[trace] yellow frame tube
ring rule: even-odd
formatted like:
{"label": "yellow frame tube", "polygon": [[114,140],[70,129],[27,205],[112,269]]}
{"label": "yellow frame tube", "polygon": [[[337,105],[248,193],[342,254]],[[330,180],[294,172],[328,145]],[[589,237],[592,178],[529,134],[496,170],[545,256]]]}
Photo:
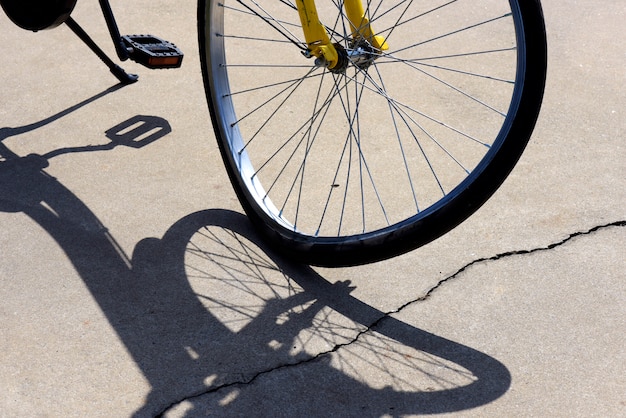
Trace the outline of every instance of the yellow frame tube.
{"label": "yellow frame tube", "polygon": [[319,20],[314,0],[297,0],[296,3],[305,39],[311,54],[319,58],[323,58],[328,64],[329,68],[334,68],[338,62],[338,55],[335,47],[331,44],[329,36],[324,27]]}
{"label": "yellow frame tube", "polygon": [[[338,54],[318,16],[315,0],[296,0],[297,7],[305,39],[311,54],[326,61],[330,69],[334,68],[337,64],[339,59]],[[376,48],[380,50],[387,50],[388,46],[384,37],[375,35],[369,20],[365,15],[362,0],[344,0],[344,7],[349,21],[351,25],[352,35],[355,39],[362,38],[368,41]]]}
{"label": "yellow frame tube", "polygon": [[362,0],[344,0],[344,6],[348,19],[350,22],[354,39],[362,38],[368,41],[371,45],[380,50],[387,50],[388,46],[384,37],[375,35],[369,20],[365,15],[365,9],[364,11]]}

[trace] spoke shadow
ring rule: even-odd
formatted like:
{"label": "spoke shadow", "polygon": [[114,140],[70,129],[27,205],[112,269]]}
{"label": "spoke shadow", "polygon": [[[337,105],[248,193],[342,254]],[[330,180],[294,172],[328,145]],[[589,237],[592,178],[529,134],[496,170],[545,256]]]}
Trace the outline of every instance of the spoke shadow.
{"label": "spoke shadow", "polygon": [[[66,152],[100,151],[89,147],[56,150],[44,156],[18,157],[0,142],[0,211],[25,213],[55,239],[73,265],[152,388],[137,416],[154,416],[172,409],[180,416],[215,415],[243,415],[322,416],[337,415],[374,416],[461,411],[491,402],[509,390],[511,376],[503,364],[479,351],[419,329],[386,315],[350,295],[352,288],[349,282],[330,283],[309,267],[292,263],[269,250],[260,240],[245,216],[228,210],[207,210],[189,215],[172,226],[161,239],[147,238],[138,243],[131,258],[127,256],[95,214],[73,193],[44,170],[50,158]],[[162,129],[138,129],[143,139],[136,141],[123,136],[137,127],[137,119],[109,130],[114,145],[148,144],[168,130],[161,120],[157,123]]]}
{"label": "spoke shadow", "polygon": [[[207,410],[216,415],[236,416],[250,414],[292,416],[368,416],[441,413],[465,410],[491,402],[507,391],[512,377],[504,365],[481,352],[414,327],[385,314],[349,295],[352,289],[349,282],[330,283],[311,268],[290,262],[265,247],[244,215],[226,210],[207,210],[190,215],[173,225],[161,240],[150,239],[140,242],[133,256],[134,271],[146,280],[157,280],[158,292],[168,297],[165,317],[177,323],[176,328],[194,324],[193,337],[185,339],[180,332],[166,354],[178,351],[180,355],[176,361],[162,361],[154,376],[147,376],[152,383],[159,382],[146,406],[160,398],[172,400],[172,388],[162,384],[164,376],[178,375],[180,383],[195,375],[197,382],[181,392],[178,414],[185,416],[203,415]],[[150,362],[166,353],[157,350],[150,356]],[[147,363],[141,370],[152,369]]]}

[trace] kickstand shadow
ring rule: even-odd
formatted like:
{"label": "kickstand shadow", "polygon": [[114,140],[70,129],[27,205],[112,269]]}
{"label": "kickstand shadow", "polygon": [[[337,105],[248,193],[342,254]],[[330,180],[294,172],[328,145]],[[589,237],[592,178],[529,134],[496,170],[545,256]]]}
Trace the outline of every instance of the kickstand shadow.
{"label": "kickstand shadow", "polygon": [[[6,127],[0,128],[0,142],[5,139],[11,136],[15,136],[36,130],[64,117],[72,113],[89,104],[94,102],[107,95],[116,92],[126,85],[119,83],[100,92],[55,114],[36,122],[22,126],[16,127]],[[5,147],[1,153],[0,151],[0,156],[4,155],[7,158],[6,152],[8,151]]]}

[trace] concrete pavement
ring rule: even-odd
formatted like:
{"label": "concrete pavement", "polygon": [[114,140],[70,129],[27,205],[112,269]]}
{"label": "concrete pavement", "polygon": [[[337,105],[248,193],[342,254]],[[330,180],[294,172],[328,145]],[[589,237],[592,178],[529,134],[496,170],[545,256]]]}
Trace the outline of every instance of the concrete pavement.
{"label": "concrete pavement", "polygon": [[[195,0],[113,3],[122,32],[152,32],[175,41],[186,54],[183,68],[175,71],[150,71],[130,63],[124,67],[140,74],[140,82],[123,88],[65,27],[36,35],[16,28],[0,13],[1,64],[0,137],[0,413],[1,417],[302,416],[399,416],[429,414],[468,416],[624,416],[626,412],[626,272],[626,189],[625,114],[626,56],[622,47],[626,5],[614,0],[564,2],[544,1],[549,47],[549,74],[543,110],[528,149],[507,182],[479,212],[443,238],[403,256],[373,265],[343,269],[319,269],[295,265],[271,252],[251,230],[228,183],[212,133],[199,70],[195,25]],[[93,2],[80,2],[73,16],[110,52],[105,26]],[[150,136],[136,148],[117,144],[125,128],[139,121],[151,127]]]}

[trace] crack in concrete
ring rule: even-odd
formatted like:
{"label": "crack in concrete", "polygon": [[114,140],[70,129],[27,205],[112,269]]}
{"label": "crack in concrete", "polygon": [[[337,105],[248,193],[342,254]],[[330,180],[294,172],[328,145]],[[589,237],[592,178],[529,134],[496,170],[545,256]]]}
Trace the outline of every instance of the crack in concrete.
{"label": "crack in concrete", "polygon": [[432,295],[435,292],[446,283],[458,278],[461,274],[475,265],[495,261],[514,256],[532,254],[538,252],[548,251],[557,248],[578,237],[592,234],[600,230],[615,227],[622,227],[626,226],[626,220],[622,220],[596,226],[584,231],[572,233],[560,241],[541,247],[525,250],[516,250],[504,252],[488,257],[479,258],[468,263],[452,274],[441,280],[427,291],[423,296],[407,302],[396,309],[385,313],[367,326],[348,342],[337,344],[331,349],[317,354],[309,358],[296,362],[283,364],[264,370],[258,372],[246,380],[242,380],[223,384],[188,396],[183,399],[173,402],[163,409],[156,417],[161,417],[172,408],[186,401],[219,391],[226,388],[244,385],[249,385],[262,376],[286,368],[293,367],[314,362],[358,341],[363,335],[372,331],[385,320],[392,315],[400,312],[409,306],[429,299]]}
{"label": "crack in concrete", "polygon": [[514,250],[501,253],[488,257],[479,258],[468,263],[452,274],[441,280],[421,297],[406,303],[395,310],[388,312],[387,316],[393,314],[398,313],[412,304],[427,300],[437,290],[446,283],[456,278],[464,272],[475,265],[499,260],[513,256],[533,254],[533,253],[547,251],[557,248],[578,237],[592,234],[600,230],[615,227],[622,227],[626,226],[626,220],[622,220],[600,225],[591,228],[585,231],[581,231],[570,234],[560,241],[541,247],[525,250]]}

